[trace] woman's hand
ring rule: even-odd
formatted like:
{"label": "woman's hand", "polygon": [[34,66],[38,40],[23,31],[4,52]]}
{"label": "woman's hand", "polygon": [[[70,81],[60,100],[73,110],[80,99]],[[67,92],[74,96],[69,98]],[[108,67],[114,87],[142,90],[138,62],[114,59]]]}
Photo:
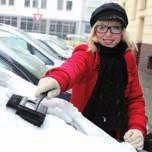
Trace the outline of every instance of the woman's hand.
{"label": "woman's hand", "polygon": [[45,92],[49,92],[47,94],[47,99],[50,99],[59,95],[61,90],[60,87],[59,83],[54,78],[48,77],[47,77],[40,79],[40,80],[38,84],[37,91],[36,89],[35,96],[37,97],[41,94]]}
{"label": "woman's hand", "polygon": [[124,141],[129,143],[138,150],[142,150],[144,145],[144,137],[141,131],[137,129],[131,129],[127,131],[124,136]]}

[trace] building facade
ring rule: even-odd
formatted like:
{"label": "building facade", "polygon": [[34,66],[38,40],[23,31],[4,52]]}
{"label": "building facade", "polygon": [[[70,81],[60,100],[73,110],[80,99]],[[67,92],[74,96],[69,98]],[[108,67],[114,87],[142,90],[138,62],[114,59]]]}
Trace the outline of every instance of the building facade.
{"label": "building facade", "polygon": [[136,42],[139,50],[138,54],[139,54],[138,62],[139,68],[141,71],[152,74],[152,1],[150,0],[119,0],[119,2],[126,10],[129,18],[129,22],[128,31],[133,40]]}
{"label": "building facade", "polygon": [[79,21],[80,16],[80,12],[78,11],[77,11],[82,4],[82,0],[77,0],[77,5],[76,5],[74,0],[44,0],[0,0],[0,22],[3,23],[11,25],[22,29],[29,32],[39,32],[41,33],[54,34],[64,38],[67,33],[75,33],[77,30],[77,25]]}
{"label": "building facade", "polygon": [[99,5],[103,3],[111,1],[112,0],[0,0],[0,23],[3,23],[11,25],[22,29],[23,30],[30,32],[37,32],[57,35],[58,36],[62,38],[65,38],[67,34],[84,34],[84,35],[90,32],[90,27],[89,22],[90,16],[93,10]]}

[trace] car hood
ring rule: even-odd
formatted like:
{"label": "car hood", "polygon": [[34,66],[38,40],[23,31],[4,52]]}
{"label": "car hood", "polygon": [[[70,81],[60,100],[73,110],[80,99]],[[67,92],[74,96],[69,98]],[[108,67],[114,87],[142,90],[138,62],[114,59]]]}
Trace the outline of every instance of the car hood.
{"label": "car hood", "polygon": [[[93,124],[81,115],[81,119],[73,120],[73,122],[77,122],[77,125],[87,133],[85,134],[80,131],[69,125],[62,119],[58,117],[58,114],[47,114],[45,121],[42,127],[37,127],[25,121],[17,115],[16,115],[14,111],[10,109],[5,106],[8,100],[13,93],[22,95],[27,96],[33,100],[35,99],[34,94],[36,86],[26,81],[14,74],[6,70],[0,69],[0,111],[1,120],[0,125],[1,143],[1,149],[6,149],[3,151],[14,151],[18,152],[22,149],[23,151],[48,151],[52,150],[58,152],[64,151],[71,152],[71,147],[75,149],[74,151],[82,151],[82,146],[88,151],[98,151],[101,146],[102,151],[111,152],[115,151],[120,152],[136,152],[129,144],[122,143],[122,144],[118,142]],[[65,108],[63,112],[67,112],[68,110],[72,113],[74,111],[72,107],[66,102],[67,108]],[[59,104],[58,99],[56,99],[55,103]],[[81,113],[77,112],[75,113],[79,115]],[[70,145],[69,149],[66,147]]]}

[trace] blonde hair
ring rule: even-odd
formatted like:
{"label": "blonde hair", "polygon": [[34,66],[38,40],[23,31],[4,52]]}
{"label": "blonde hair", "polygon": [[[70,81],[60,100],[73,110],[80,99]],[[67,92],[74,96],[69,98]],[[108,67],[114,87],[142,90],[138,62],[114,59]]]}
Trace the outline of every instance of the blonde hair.
{"label": "blonde hair", "polygon": [[[88,44],[89,48],[88,46],[88,51],[95,52],[97,51],[97,49],[95,45],[95,43],[98,43],[98,40],[95,33],[95,29],[96,25],[99,25],[97,24],[101,23],[101,21],[97,21],[91,29],[90,36],[89,34],[88,40]],[[136,45],[132,39],[130,38],[128,33],[124,27],[122,34],[122,41],[127,43],[129,49],[130,48],[135,54],[138,50],[138,49]]]}

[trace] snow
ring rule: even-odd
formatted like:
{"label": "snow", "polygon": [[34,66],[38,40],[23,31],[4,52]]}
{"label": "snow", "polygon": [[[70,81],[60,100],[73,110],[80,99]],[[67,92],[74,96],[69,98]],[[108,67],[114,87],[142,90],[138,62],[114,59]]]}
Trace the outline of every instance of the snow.
{"label": "snow", "polygon": [[0,148],[5,152],[21,152],[30,151],[39,152],[46,151],[60,152],[64,151],[68,152],[75,151],[73,152],[81,151],[96,152],[100,151],[105,152],[137,152],[130,144],[118,142],[88,120],[70,103],[61,99],[55,98],[50,101],[48,113],[42,126],[38,127],[24,120],[14,113],[15,111],[5,106],[8,100],[12,94],[17,94],[27,96],[32,99],[35,100],[34,93],[36,88],[37,87],[10,72],[0,69],[0,134],[1,136],[0,141],[1,145]]}

